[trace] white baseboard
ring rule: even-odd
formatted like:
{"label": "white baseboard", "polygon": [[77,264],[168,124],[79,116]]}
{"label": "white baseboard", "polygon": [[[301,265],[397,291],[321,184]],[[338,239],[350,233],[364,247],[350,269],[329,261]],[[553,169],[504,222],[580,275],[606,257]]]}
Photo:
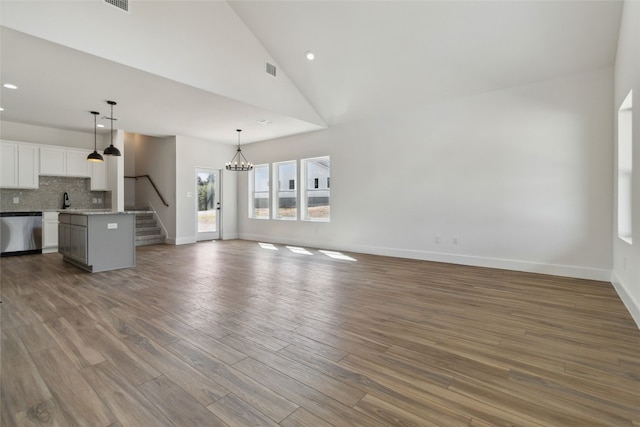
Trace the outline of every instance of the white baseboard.
{"label": "white baseboard", "polygon": [[[393,248],[358,245],[347,245],[333,248],[329,245],[320,249],[326,249],[395,257],[474,266],[544,274],[610,282],[611,276],[611,270],[546,263],[542,263],[463,255]],[[240,234],[239,238],[247,240],[312,247],[317,247],[313,243],[305,242],[301,240],[293,239],[283,240],[265,236],[246,234]]]}
{"label": "white baseboard", "polygon": [[640,304],[636,303],[633,299],[628,293],[614,272],[611,275],[611,282],[619,296],[638,327],[640,329]]}
{"label": "white baseboard", "polygon": [[177,245],[192,244],[197,242],[197,239],[194,237],[184,237],[180,238],[169,238],[165,239],[165,243],[175,245]]}

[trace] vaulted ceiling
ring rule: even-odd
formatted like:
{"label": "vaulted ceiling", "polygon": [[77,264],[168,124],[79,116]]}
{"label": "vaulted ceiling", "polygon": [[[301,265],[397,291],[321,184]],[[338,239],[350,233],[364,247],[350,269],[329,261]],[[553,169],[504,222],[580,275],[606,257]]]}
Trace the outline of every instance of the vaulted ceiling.
{"label": "vaulted ceiling", "polygon": [[[379,116],[381,120],[390,112],[614,65],[622,4],[618,1],[212,1],[129,1],[128,13],[101,0],[77,1],[45,1],[1,0],[0,5],[0,80],[17,84],[19,90],[1,89],[2,120],[88,132],[92,130],[91,109],[109,115],[106,100],[116,100],[117,128],[149,135],[182,135],[235,144],[237,128],[243,128],[243,143],[312,131],[365,117]],[[276,78],[265,72],[266,63],[276,65]],[[312,50],[317,58],[309,62],[304,52]]]}

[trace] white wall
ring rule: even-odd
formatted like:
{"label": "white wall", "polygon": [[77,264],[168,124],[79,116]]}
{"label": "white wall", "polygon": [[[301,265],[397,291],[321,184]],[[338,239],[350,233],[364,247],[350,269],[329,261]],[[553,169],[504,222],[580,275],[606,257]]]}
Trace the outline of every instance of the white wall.
{"label": "white wall", "polygon": [[175,243],[176,239],[176,137],[158,138],[141,135],[135,135],[135,175],[149,175],[169,206],[164,206],[147,178],[136,179],[136,201],[141,205],[147,204],[155,211],[161,226],[167,234],[165,239],[169,243]]}
{"label": "white wall", "polygon": [[[42,144],[78,148],[89,150],[93,150],[94,146],[94,133],[89,133],[79,132],[12,122],[2,121],[0,124],[0,139],[12,140]],[[109,144],[110,139],[108,134],[97,134],[97,143],[98,151],[103,151]]]}
{"label": "white wall", "polygon": [[[622,299],[637,323],[640,327],[640,196],[640,126],[640,1],[625,1],[623,11],[615,68],[615,79],[614,102],[610,113],[616,117],[618,109],[629,91],[633,89],[633,145],[632,208],[632,234],[633,244],[631,245],[617,237],[617,222],[613,223],[613,269],[612,280]],[[615,200],[614,209],[617,219],[617,200]],[[617,188],[612,186],[612,193],[617,194]],[[613,175],[618,175],[614,169]]]}
{"label": "white wall", "polygon": [[[128,176],[131,177],[136,176],[135,163],[135,142],[136,136],[135,134],[126,132],[124,136],[124,176]],[[135,189],[137,180],[124,178],[124,203],[126,207],[135,207],[136,203],[136,196]]]}
{"label": "white wall", "polygon": [[247,178],[238,180],[240,238],[329,248],[608,280],[611,267],[613,128],[611,109],[613,84],[612,69],[605,69],[404,111],[390,116],[372,118],[294,137],[247,145],[244,151],[248,159],[256,164],[326,155],[331,155],[331,223],[318,223],[247,219]]}

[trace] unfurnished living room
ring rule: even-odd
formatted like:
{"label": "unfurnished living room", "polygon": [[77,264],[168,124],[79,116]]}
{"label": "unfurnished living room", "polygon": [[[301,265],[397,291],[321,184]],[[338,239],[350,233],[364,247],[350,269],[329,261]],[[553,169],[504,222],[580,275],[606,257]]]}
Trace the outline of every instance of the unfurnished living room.
{"label": "unfurnished living room", "polygon": [[640,1],[444,1],[0,0],[0,329],[0,426],[616,426],[640,426],[640,114],[633,110],[640,93]]}

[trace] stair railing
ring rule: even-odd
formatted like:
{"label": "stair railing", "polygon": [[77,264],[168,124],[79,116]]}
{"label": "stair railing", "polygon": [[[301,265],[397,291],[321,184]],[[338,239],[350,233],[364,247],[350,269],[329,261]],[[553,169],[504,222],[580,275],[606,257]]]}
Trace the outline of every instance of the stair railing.
{"label": "stair railing", "polygon": [[130,176],[126,176],[123,178],[134,179],[143,178],[147,178],[158,196],[162,202],[166,207],[169,207],[169,205],[165,200],[159,191],[157,187],[153,181],[150,176],[145,174],[146,175]]}

